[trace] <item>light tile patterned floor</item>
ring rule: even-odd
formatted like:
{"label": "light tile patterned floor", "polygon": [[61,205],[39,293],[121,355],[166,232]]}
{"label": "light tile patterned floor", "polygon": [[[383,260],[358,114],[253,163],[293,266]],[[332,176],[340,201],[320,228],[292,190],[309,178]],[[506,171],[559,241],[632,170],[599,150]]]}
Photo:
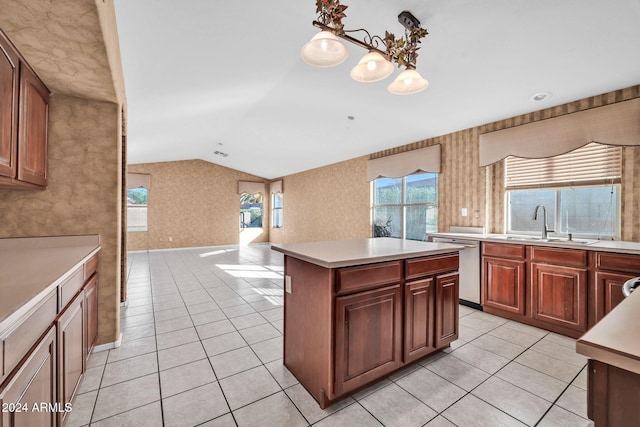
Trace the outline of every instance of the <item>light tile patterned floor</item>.
{"label": "light tile patterned floor", "polygon": [[282,364],[283,297],[282,284],[282,255],[269,249],[268,244],[246,247],[223,247],[129,253],[129,305],[121,311],[123,342],[121,348],[93,354],[67,426],[278,426],[461,426],[592,426],[586,418],[586,359],[575,353],[575,340],[460,306],[460,338],[446,351],[423,360],[326,409],[322,410]]}

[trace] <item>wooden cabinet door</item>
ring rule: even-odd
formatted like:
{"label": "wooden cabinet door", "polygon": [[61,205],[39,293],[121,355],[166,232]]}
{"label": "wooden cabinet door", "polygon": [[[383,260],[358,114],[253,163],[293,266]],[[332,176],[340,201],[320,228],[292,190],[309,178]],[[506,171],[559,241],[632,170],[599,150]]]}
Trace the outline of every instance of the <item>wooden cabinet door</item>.
{"label": "wooden cabinet door", "polygon": [[404,295],[404,349],[403,354],[405,363],[415,360],[435,351],[435,341],[434,326],[435,312],[434,312],[436,292],[434,278],[413,281],[405,284]]}
{"label": "wooden cabinet door", "polygon": [[[0,426],[5,427],[51,427],[57,425],[57,413],[48,407],[44,408],[39,405],[50,403],[55,406],[56,398],[56,329],[52,326],[15,375],[0,393],[0,403],[4,405],[16,405],[21,410],[13,412],[0,411]],[[34,403],[38,407],[44,410],[34,410]]]}
{"label": "wooden cabinet door", "polygon": [[15,178],[17,171],[16,161],[17,151],[17,128],[18,106],[19,82],[18,76],[19,68],[19,58],[11,45],[0,31],[0,176]]}
{"label": "wooden cabinet door", "polygon": [[[57,321],[58,343],[58,399],[62,406],[72,401],[83,374],[85,365],[85,352],[84,335],[85,331],[84,322],[84,311],[85,299],[84,292],[80,292],[68,306],[60,316]],[[66,415],[65,413],[61,413],[60,422],[61,426]]]}
{"label": "wooden cabinet door", "polygon": [[595,321],[597,322],[617,306],[624,298],[622,291],[623,286],[626,281],[636,277],[636,275],[628,274],[596,271],[595,276],[595,306]]}
{"label": "wooden cabinet door", "polygon": [[357,388],[377,379],[399,367],[401,363],[402,331],[402,309],[401,288],[399,284],[378,289],[336,298],[335,317],[335,394],[341,394]]}
{"label": "wooden cabinet door", "polygon": [[18,145],[20,149],[18,156],[18,172],[17,176],[19,180],[42,186],[47,186],[48,132],[48,112],[49,94],[46,88],[28,67],[21,63],[20,70],[20,110],[18,124],[19,128],[18,137]]}
{"label": "wooden cabinet door", "polygon": [[525,315],[525,261],[513,260],[489,257],[483,257],[482,300],[482,305],[521,315]]}
{"label": "wooden cabinet door", "polygon": [[458,320],[459,298],[459,275],[457,272],[436,277],[436,304],[435,319],[436,347],[440,348],[446,345],[458,338]]}
{"label": "wooden cabinet door", "polygon": [[580,331],[587,331],[587,269],[567,267],[555,265],[531,263],[532,312],[532,318],[560,326]]}
{"label": "wooden cabinet door", "polygon": [[85,358],[88,359],[94,347],[97,336],[98,314],[98,289],[97,272],[89,281],[86,286],[84,291],[85,299],[85,323],[86,327],[85,346],[86,344],[85,353]]}

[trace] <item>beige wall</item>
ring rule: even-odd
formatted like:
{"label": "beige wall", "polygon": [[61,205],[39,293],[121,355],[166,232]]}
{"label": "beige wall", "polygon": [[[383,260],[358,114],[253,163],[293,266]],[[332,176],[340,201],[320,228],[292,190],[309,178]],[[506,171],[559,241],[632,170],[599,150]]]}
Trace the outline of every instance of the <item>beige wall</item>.
{"label": "beige wall", "polygon": [[[127,233],[127,250],[141,250],[238,244],[240,239],[238,180],[267,182],[261,178],[201,160],[182,161],[128,165],[128,173],[145,173],[151,175],[151,188],[148,194],[148,232],[135,232]],[[269,220],[268,197],[265,197],[265,205],[263,221],[264,231],[253,238],[254,243],[268,241],[268,228]],[[168,241],[171,236],[173,241]]]}
{"label": "beige wall", "polygon": [[366,157],[358,158],[284,177],[283,182],[283,228],[279,230],[271,229],[270,241],[274,243],[289,243],[309,241],[339,240],[371,237],[370,212],[370,185],[366,177]]}
{"label": "beige wall", "polygon": [[99,234],[102,247],[99,258],[99,309],[98,344],[118,340],[119,331],[120,253],[119,229],[121,148],[119,144],[121,131],[119,106],[113,103],[94,101],[57,94],[52,96],[50,104],[49,143],[49,185],[45,191],[0,190],[0,237],[19,237],[65,235]]}

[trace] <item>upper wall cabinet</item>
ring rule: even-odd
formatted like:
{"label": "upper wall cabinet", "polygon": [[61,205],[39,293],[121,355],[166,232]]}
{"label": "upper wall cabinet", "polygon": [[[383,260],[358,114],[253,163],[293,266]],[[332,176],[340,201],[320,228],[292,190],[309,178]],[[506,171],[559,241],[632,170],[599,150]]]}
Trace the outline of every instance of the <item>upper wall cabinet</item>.
{"label": "upper wall cabinet", "polygon": [[48,142],[47,144],[49,91],[29,66],[3,32],[0,30],[0,188],[43,189],[47,184]]}

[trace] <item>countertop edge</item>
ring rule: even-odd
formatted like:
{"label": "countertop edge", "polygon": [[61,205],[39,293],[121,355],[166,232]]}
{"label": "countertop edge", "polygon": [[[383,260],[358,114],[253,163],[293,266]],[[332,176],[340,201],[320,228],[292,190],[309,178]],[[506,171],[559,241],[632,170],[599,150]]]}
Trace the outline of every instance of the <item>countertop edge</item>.
{"label": "countertop edge", "polygon": [[531,240],[508,240],[503,237],[497,237],[504,235],[494,234],[476,234],[466,233],[444,232],[439,232],[435,233],[428,233],[428,237],[436,237],[453,238],[463,240],[467,240],[509,244],[529,245],[562,248],[617,253],[640,255],[640,243],[636,242],[624,242],[638,245],[638,249],[619,247],[611,247],[616,241],[605,240],[587,244],[571,243],[562,241],[546,242]]}
{"label": "countertop edge", "polygon": [[82,258],[61,276],[50,284],[45,286],[40,292],[19,308],[10,314],[0,322],[0,334],[1,334],[10,329],[23,318],[23,316],[29,313],[33,309],[47,296],[57,287],[71,276],[76,269],[87,261],[93,256],[101,250],[101,245],[98,244],[90,253]]}
{"label": "countertop edge", "polygon": [[272,245],[271,249],[292,257],[320,266],[326,268],[338,268],[369,264],[419,257],[449,253],[458,252],[459,249],[464,249],[460,245],[458,248],[434,249],[417,252],[398,254],[362,257],[341,261],[326,261],[308,256],[276,246]]}
{"label": "countertop edge", "polygon": [[591,342],[578,340],[576,343],[576,352],[592,359],[638,374],[640,374],[640,360],[634,358],[627,354],[620,353],[610,348],[601,346]]}

